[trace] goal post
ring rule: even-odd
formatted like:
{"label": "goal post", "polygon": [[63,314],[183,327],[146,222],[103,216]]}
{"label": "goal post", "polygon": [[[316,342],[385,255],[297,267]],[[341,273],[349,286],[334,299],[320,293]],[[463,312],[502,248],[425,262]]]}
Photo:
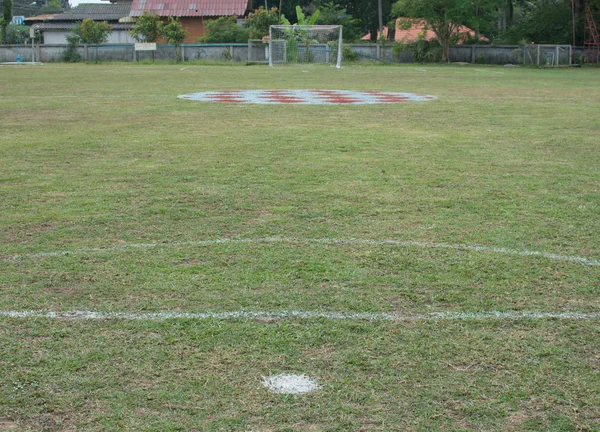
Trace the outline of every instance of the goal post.
{"label": "goal post", "polygon": [[335,64],[336,68],[341,68],[342,54],[342,26],[338,25],[272,25],[269,29],[269,66],[294,63],[326,63]]}
{"label": "goal post", "polygon": [[547,66],[570,66],[572,63],[572,46],[570,45],[529,44],[523,46],[523,65]]}

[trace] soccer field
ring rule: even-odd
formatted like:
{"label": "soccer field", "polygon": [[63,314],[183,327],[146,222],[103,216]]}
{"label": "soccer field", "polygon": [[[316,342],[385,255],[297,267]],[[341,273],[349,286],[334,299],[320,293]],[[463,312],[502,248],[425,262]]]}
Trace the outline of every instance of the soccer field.
{"label": "soccer field", "polygon": [[[600,69],[541,69],[426,65],[329,67],[304,65],[290,67],[114,64],[88,65],[0,66],[0,430],[184,430],[213,431],[600,430]],[[179,95],[211,91],[289,89],[405,92],[436,96],[435,100],[389,104],[271,105],[206,102],[179,99]],[[315,391],[301,395],[274,393],[264,386],[265,379],[281,374],[306,375],[319,386]]]}

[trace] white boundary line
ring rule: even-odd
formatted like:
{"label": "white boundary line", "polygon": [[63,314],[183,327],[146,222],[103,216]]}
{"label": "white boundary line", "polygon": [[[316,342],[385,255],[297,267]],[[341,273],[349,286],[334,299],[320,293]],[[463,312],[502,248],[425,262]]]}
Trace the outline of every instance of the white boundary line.
{"label": "white boundary line", "polygon": [[311,311],[282,311],[278,312],[256,311],[206,312],[168,312],[136,313],[89,311],[53,312],[29,310],[23,311],[0,310],[0,318],[27,319],[84,320],[125,320],[148,321],[162,321],[176,319],[207,320],[213,319],[222,320],[249,319],[269,320],[302,319],[306,320],[325,319],[337,321],[355,320],[374,321],[450,321],[473,320],[479,321],[500,320],[531,320],[548,319],[571,320],[600,320],[600,312],[585,313],[579,312],[502,311],[476,312],[454,312],[450,311],[421,314],[361,312],[353,313],[346,313]]}
{"label": "white boundary line", "polygon": [[308,244],[337,244],[389,246],[446,249],[496,253],[510,255],[539,257],[552,260],[578,263],[589,266],[600,266],[600,261],[593,259],[577,256],[562,255],[537,251],[521,250],[488,246],[429,242],[386,240],[375,240],[351,238],[347,239],[327,238],[300,238],[278,237],[265,237],[263,238],[227,238],[181,242],[161,243],[149,243],[127,244],[103,248],[82,248],[69,251],[63,251],[32,253],[23,254],[6,257],[0,257],[0,261],[15,261],[30,258],[39,258],[56,257],[89,253],[96,253],[151,248],[187,246],[203,246],[223,244],[256,244],[285,243]]}

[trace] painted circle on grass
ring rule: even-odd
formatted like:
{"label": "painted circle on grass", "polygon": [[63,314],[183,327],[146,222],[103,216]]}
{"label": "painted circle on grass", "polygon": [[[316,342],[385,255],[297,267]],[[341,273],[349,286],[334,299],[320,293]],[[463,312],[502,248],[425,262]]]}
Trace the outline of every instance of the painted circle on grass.
{"label": "painted circle on grass", "polygon": [[252,104],[301,104],[322,105],[345,104],[383,104],[426,101],[438,99],[434,96],[400,92],[361,91],[343,90],[240,90],[238,91],[215,91],[195,93],[177,96],[181,99],[208,102]]}

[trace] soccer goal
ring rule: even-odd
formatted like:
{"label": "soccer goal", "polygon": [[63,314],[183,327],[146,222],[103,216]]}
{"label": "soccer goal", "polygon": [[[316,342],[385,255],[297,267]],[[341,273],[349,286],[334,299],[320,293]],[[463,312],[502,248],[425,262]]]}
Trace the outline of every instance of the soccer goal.
{"label": "soccer goal", "polygon": [[526,44],[523,49],[523,65],[550,66],[569,66],[572,62],[572,49],[571,45],[562,45]]}
{"label": "soccer goal", "polygon": [[341,68],[342,52],[342,26],[322,25],[303,26],[299,25],[271,25],[269,32],[269,66],[291,63],[328,63],[335,64],[337,68]]}

